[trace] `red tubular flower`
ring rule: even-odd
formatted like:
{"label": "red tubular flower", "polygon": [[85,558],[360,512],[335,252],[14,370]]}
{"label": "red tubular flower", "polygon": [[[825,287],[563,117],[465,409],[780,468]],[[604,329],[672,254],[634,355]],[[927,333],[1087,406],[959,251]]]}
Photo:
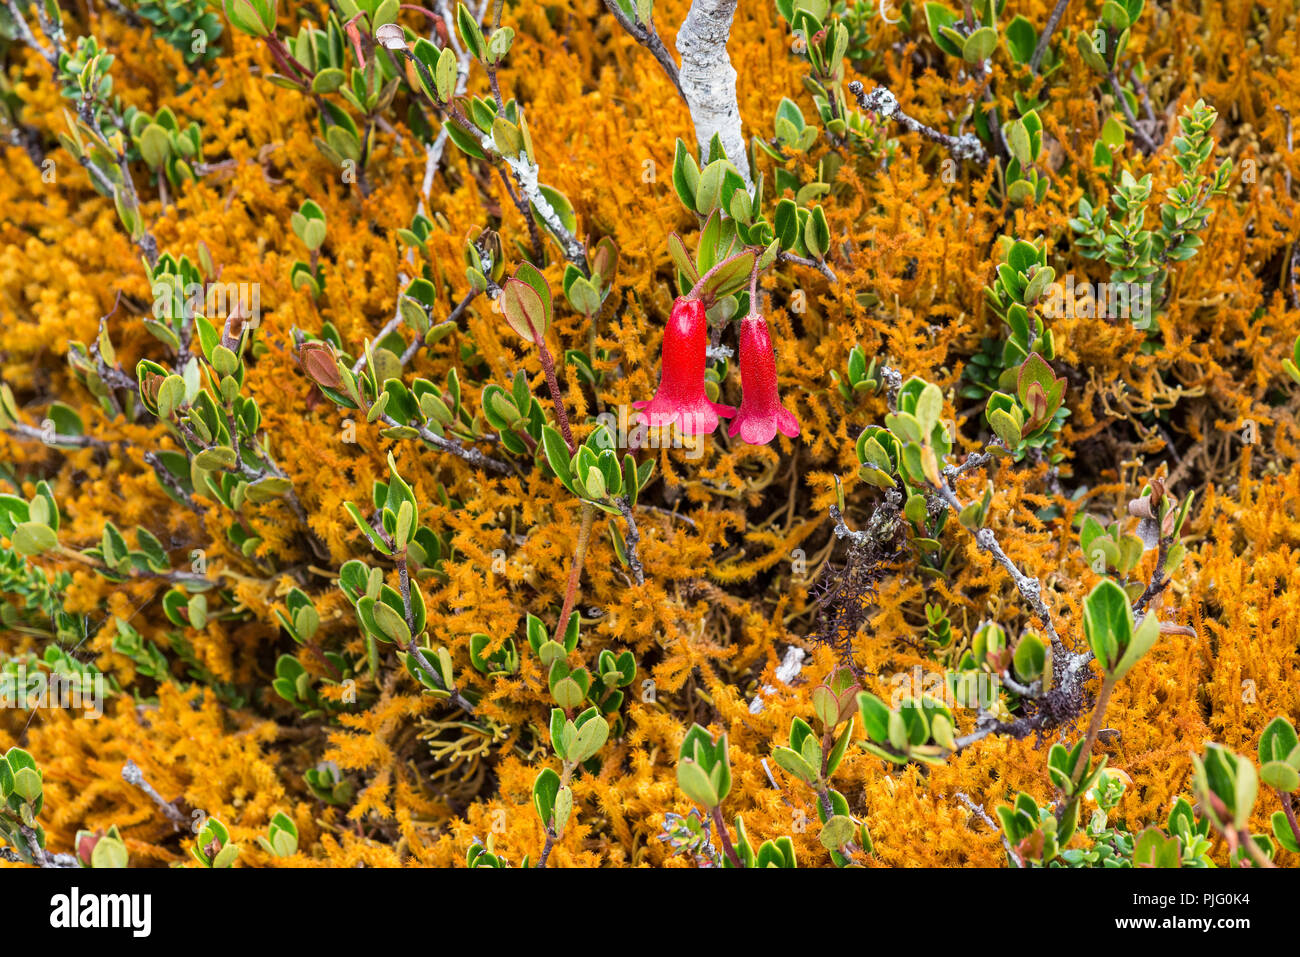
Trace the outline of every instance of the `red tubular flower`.
{"label": "red tubular flower", "polygon": [[704,305],[700,300],[684,298],[676,299],[664,333],[660,384],[653,399],[632,403],[649,427],[658,429],[676,424],[684,435],[708,434],[716,428],[720,417],[729,417],[737,411],[732,407],[712,402],[707,398],[705,387],[707,324]]}
{"label": "red tubular flower", "polygon": [[729,436],[739,435],[747,444],[761,445],[770,442],[778,431],[791,438],[799,435],[800,427],[796,417],[782,405],[778,393],[775,355],[766,320],[760,315],[752,314],[742,318],[739,339],[739,358],[743,391],[741,405],[729,429]]}

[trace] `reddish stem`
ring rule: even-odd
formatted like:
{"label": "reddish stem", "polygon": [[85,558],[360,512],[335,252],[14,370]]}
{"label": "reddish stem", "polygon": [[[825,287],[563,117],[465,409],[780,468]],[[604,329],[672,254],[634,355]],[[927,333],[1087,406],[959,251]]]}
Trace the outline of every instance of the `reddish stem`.
{"label": "reddish stem", "polygon": [[298,73],[301,78],[300,82],[304,89],[310,89],[310,85],[314,75],[293,56],[281,40],[274,34],[270,34],[263,38],[268,48],[273,57],[284,71],[285,75],[291,79],[293,73]]}
{"label": "reddish stem", "polygon": [[582,509],[582,520],[573,563],[566,586],[565,594],[556,632],[556,640],[562,644],[569,619],[574,607],[594,516],[594,506],[584,502]]}
{"label": "reddish stem", "polygon": [[729,832],[722,816],[720,806],[715,806],[711,812],[724,853],[734,868],[741,869],[745,866],[738,856],[732,844]]}
{"label": "reddish stem", "polygon": [[555,370],[553,359],[540,334],[533,328],[534,342],[538,349],[548,388],[551,395],[562,435],[571,455],[577,451],[577,446],[571,433]]}
{"label": "reddish stem", "polygon": [[1284,812],[1297,843],[1300,843],[1300,824],[1297,820],[1291,797],[1289,793],[1278,790]]}

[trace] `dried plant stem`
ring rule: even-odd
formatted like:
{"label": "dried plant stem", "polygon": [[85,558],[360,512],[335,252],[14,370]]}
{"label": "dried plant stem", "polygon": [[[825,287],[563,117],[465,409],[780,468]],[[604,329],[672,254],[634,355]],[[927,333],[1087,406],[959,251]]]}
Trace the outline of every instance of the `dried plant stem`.
{"label": "dried plant stem", "polygon": [[785,251],[778,254],[777,260],[816,269],[832,284],[838,284],[837,274],[823,261],[804,257]]}
{"label": "dried plant stem", "polygon": [[552,828],[548,825],[546,828],[546,836],[543,848],[537,866],[538,869],[545,869],[550,855],[556,841],[556,836]]}
{"label": "dried plant stem", "polygon": [[[454,322],[458,320],[468,307],[479,295],[479,291],[471,289],[453,308],[443,323]],[[417,335],[409,347],[405,350],[400,358],[401,365],[404,366],[409,363],[425,344],[424,338]]]}
{"label": "dried plant stem", "polygon": [[639,551],[640,535],[631,504],[626,497],[620,496],[614,500],[615,504],[620,510],[628,526],[628,532],[626,538],[627,556],[629,564],[639,585],[643,585],[645,581],[644,570],[639,557]]}
{"label": "dried plant stem", "polygon": [[172,821],[175,829],[179,830],[181,826],[187,824],[188,820],[182,812],[176,808],[174,804],[164,799],[161,795],[144,776],[143,772],[133,760],[128,759],[121,769],[121,775],[124,781],[138,788],[151,798],[158,806],[167,818]]}
{"label": "dried plant stem", "polygon": [[456,455],[471,465],[501,474],[508,474],[511,468],[505,463],[488,456],[476,449],[465,446],[454,440],[440,436],[423,426],[412,426],[402,423],[385,414],[378,417],[387,425],[396,427],[403,426],[415,429],[421,439],[440,450]]}
{"label": "dried plant stem", "polygon": [[[1076,784],[1081,780],[1089,761],[1092,750],[1104,719],[1104,714],[1115,685],[1115,680],[1108,676],[1103,679],[1095,704],[1093,712],[1078,765],[1072,775],[1072,781]],[[1078,795],[1074,798],[1077,802]]]}
{"label": "dried plant stem", "polygon": [[[27,23],[15,0],[7,0],[7,7],[13,20],[20,40],[29,47],[37,52],[50,64],[51,68],[57,72],[59,59],[59,48],[51,49],[46,47],[37,40]],[[43,19],[43,14],[37,4],[38,16]]]}
{"label": "dried plant stem", "polygon": [[954,795],[988,827],[999,835],[1004,848],[1010,858],[1018,868],[1023,866],[1023,861],[1013,848],[1005,834],[982,807],[978,805],[964,792],[958,791]]}
{"label": "dried plant stem", "polygon": [[928,126],[905,113],[901,108],[895,95],[886,87],[878,86],[869,92],[865,92],[862,83],[855,80],[848,84],[848,91],[854,95],[860,108],[870,111],[886,119],[894,119],[907,130],[918,133],[946,148],[957,160],[967,159],[980,163],[987,163],[990,159],[988,153],[976,135],[969,133],[953,136]]}
{"label": "dried plant stem", "polygon": [[1161,536],[1158,543],[1158,547],[1156,565],[1150,582],[1133,606],[1134,615],[1141,615],[1149,603],[1161,593],[1169,584],[1171,579],[1164,575],[1164,571],[1169,548],[1172,543],[1172,536]]}
{"label": "dried plant stem", "polygon": [[[81,865],[74,855],[65,853],[53,854],[41,847],[35,831],[25,824],[17,823],[17,827],[31,851],[32,863],[41,868],[79,868]],[[11,863],[29,863],[9,847],[0,848],[0,858]]]}
{"label": "dried plant stem", "polygon": [[[80,863],[70,854],[51,854],[33,844],[33,863],[42,868],[80,868]],[[0,860],[16,864],[23,864],[28,863],[9,847],[0,847]]]}
{"label": "dried plant stem", "polygon": [[1113,94],[1125,115],[1136,139],[1145,154],[1149,155],[1155,153],[1158,149],[1158,145],[1151,138],[1139,125],[1138,120],[1120,86],[1114,70],[1107,75],[1107,81]]}

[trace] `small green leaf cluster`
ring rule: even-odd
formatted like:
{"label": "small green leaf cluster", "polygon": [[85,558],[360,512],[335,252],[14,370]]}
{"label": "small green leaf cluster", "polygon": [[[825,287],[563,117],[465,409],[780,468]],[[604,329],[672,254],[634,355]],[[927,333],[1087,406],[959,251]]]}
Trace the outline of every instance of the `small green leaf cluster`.
{"label": "small green leaf cluster", "polygon": [[542,445],[547,462],[558,480],[575,496],[610,514],[622,513],[615,500],[624,496],[630,505],[635,505],[640,491],[649,481],[654,469],[654,460],[650,459],[638,465],[631,453],[624,453],[621,466],[608,429],[602,425],[597,427],[571,456],[558,430],[548,425],[542,429]]}
{"label": "small green leaf cluster", "polygon": [[1084,600],[1083,626],[1086,639],[1095,659],[1103,670],[1105,680],[1116,682],[1129,672],[1154,644],[1160,633],[1160,623],[1156,614],[1147,614],[1137,624],[1128,594],[1122,587],[1108,577],[1097,584]]}
{"label": "small green leaf cluster", "polygon": [[[344,709],[344,704],[321,696],[314,686],[315,678],[296,655],[284,653],[277,659],[272,687],[280,697],[302,712],[305,718],[314,718]],[[274,609],[274,615],[298,645],[312,644],[315,649],[316,635],[320,626],[320,616],[311,597],[297,587],[292,587],[286,596],[286,610]],[[352,677],[352,667],[344,656],[334,651],[321,651],[317,648],[317,653],[331,669],[331,676],[323,679],[327,684],[337,684]]]}
{"label": "small green leaf cluster", "polygon": [[1004,173],[1006,196],[1013,205],[1022,206],[1031,202],[1042,203],[1048,188],[1048,180],[1039,165],[1043,148],[1043,129],[1041,120],[1035,110],[1028,110],[1021,118],[1010,121],[1002,127],[1002,133],[1012,157]]}
{"label": "small green leaf cluster", "polygon": [[22,748],[12,747],[0,760],[0,836],[25,863],[33,863],[34,852],[44,851],[46,833],[36,820],[44,805],[43,775],[33,757]]}
{"label": "small green leaf cluster", "polygon": [[9,538],[15,554],[22,557],[37,555],[58,548],[59,511],[48,483],[43,480],[37,483],[34,494],[30,499],[8,494],[0,494],[0,536]]}
{"label": "small green leaf cluster", "polygon": [[273,33],[275,29],[277,0],[222,0],[223,11],[233,27],[249,35],[260,38],[265,37]]}
{"label": "small green leaf cluster", "polygon": [[[931,492],[943,484],[942,470],[944,460],[952,451],[952,436],[942,419],[943,395],[939,387],[913,376],[900,389],[897,396],[897,410],[885,416],[885,426],[868,426],[858,437],[855,448],[859,464],[859,477],[870,485],[887,489],[900,488],[905,497],[902,513],[913,529],[912,544],[925,554],[925,562],[919,566],[925,573],[941,576],[951,554],[943,556],[940,536],[950,516],[947,507],[931,508],[937,501]],[[966,512],[967,521],[982,521],[992,493],[983,501],[976,501]]]}
{"label": "small green leaf cluster", "polygon": [[[766,840],[755,850],[741,816],[737,815],[735,819],[737,834],[735,850],[743,868],[782,868],[793,869],[798,867],[792,837],[786,836]],[[728,868],[732,866],[730,861],[724,858],[723,866]]]}
{"label": "small green leaf cluster", "polygon": [[294,290],[306,289],[313,299],[319,299],[323,292],[325,279],[323,267],[319,262],[319,251],[326,238],[327,228],[325,213],[315,201],[308,199],[303,202],[299,210],[291,215],[290,225],[294,233],[310,252],[311,264],[295,259],[290,268],[290,284]]}
{"label": "small green leaf cluster", "polygon": [[[813,709],[822,732],[818,735],[803,718],[793,717],[787,746],[778,746],[771,752],[775,763],[811,788],[818,795],[817,812],[822,827],[818,838],[837,867],[846,867],[853,863],[853,853],[861,848],[871,854],[872,846],[866,824],[853,818],[845,796],[831,787],[831,779],[845,756],[853,734],[859,687],[850,669],[840,669],[825,683],[814,688],[812,694]],[[786,854],[781,856],[779,866],[794,866],[792,849],[785,864]],[[781,838],[774,846],[779,850],[785,847]]]}
{"label": "small green leaf cluster", "polygon": [[[135,9],[142,18],[156,27],[156,32],[181,53],[186,63],[191,66],[207,63],[215,59],[222,51],[216,44],[224,29],[222,22],[209,7],[208,0],[142,0]],[[195,31],[201,31],[203,43],[196,42]]]}
{"label": "small green leaf cluster", "polygon": [[850,351],[847,364],[846,375],[843,379],[836,370],[831,370],[830,375],[837,391],[846,402],[856,402],[861,395],[875,393],[879,388],[882,380],[878,373],[880,357],[874,355],[869,363],[860,344],[855,344]]}
{"label": "small green leaf cluster", "polygon": [[863,464],[859,474],[865,481],[886,488],[895,487],[897,476],[908,489],[942,486],[943,482],[940,463],[952,451],[952,438],[947,426],[941,419],[944,397],[938,386],[914,376],[904,383],[897,395],[897,410],[886,415],[884,429],[873,427],[864,431],[857,444],[859,461]]}
{"label": "small green leaf cluster", "polygon": [[594,706],[569,719],[561,708],[553,708],[549,725],[552,747],[562,764],[562,773],[557,773],[551,768],[544,768],[534,781],[533,792],[534,807],[551,840],[562,839],[574,809],[574,797],[569,781],[578,768],[595,758],[609,737],[610,727]]}
{"label": "small green leaf cluster", "polygon": [[[1039,41],[1039,35],[1032,22],[1018,13],[1007,25],[1004,34],[1008,51],[1013,62],[1023,66],[1030,66]],[[1049,75],[1061,66],[1063,62],[1049,44],[1045,49],[1040,68],[1041,75],[1045,76]]]}
{"label": "small green leaf cluster", "polygon": [[276,857],[284,858],[291,857],[297,853],[299,838],[297,827],[291,818],[283,812],[277,812],[269,823],[267,836],[258,836],[258,842],[267,852]]}
{"label": "small green leaf cluster", "polygon": [[[824,730],[822,735],[815,734],[809,724],[801,718],[793,717],[787,745],[774,748],[772,754],[775,763],[819,793],[828,787],[832,776],[844,757],[852,736],[857,687],[852,684],[838,695],[828,686],[822,685],[814,690],[814,707]],[[833,742],[829,748],[824,747],[827,737]]]}
{"label": "small green leaf cluster", "polygon": [[77,832],[74,844],[77,860],[81,867],[99,869],[119,869],[129,866],[129,852],[117,826],[113,825],[105,832],[91,832],[83,829]]}
{"label": "small green leaf cluster", "polygon": [[[308,720],[325,716],[347,707],[332,699],[323,698],[313,685],[316,680],[297,656],[285,653],[277,658],[272,686],[279,696],[300,712],[303,718]],[[331,651],[322,653],[339,674],[345,677],[350,674],[350,669],[342,655]]]}
{"label": "small green leaf cluster", "polygon": [[1119,215],[1111,216],[1105,203],[1080,197],[1077,216],[1068,222],[1076,237],[1075,246],[1085,258],[1105,261],[1111,268],[1112,283],[1153,283],[1152,306],[1157,310],[1162,301],[1170,263],[1183,261],[1195,256],[1203,242],[1198,234],[1205,228],[1211,215],[1210,200],[1226,191],[1232,167],[1231,159],[1225,159],[1209,177],[1199,171],[1213,153],[1215,142],[1211,132],[1219,114],[1200,99],[1179,116],[1180,133],[1174,139],[1174,161],[1184,175],[1166,191],[1166,199],[1158,207],[1158,224],[1155,230],[1145,227],[1152,186],[1151,173],[1136,180],[1128,170],[1122,170],[1109,200]]}
{"label": "small green leaf cluster", "polygon": [[422,579],[439,577],[435,566],[449,550],[432,530],[419,522],[420,507],[412,488],[399,474],[392,453],[388,453],[389,481],[375,481],[372,496],[375,512],[369,521],[354,502],[344,502],[344,508],[377,551],[398,560],[402,591],[386,584],[382,568],[370,567],[360,560],[349,560],[340,568],[339,586],[354,608],[366,639],[367,653],[372,674],[378,672],[378,645],[389,643],[398,645],[398,659],[429,696],[442,700],[453,698],[464,702],[456,688],[452,658],[446,647],[426,645],[427,607],[420,583]]}
{"label": "small green leaf cluster", "polygon": [[60,53],[57,69],[62,95],[66,98],[89,104],[88,112],[92,119],[91,125],[98,129],[98,113],[109,100],[112,93],[113,81],[109,72],[115,59],[114,55],[101,48],[98,39],[91,33],[78,38],[73,48]]}
{"label": "small green leaf cluster", "polygon": [[[1022,863],[1031,866],[1046,866],[1058,856],[1064,841],[1058,838],[1059,824],[1050,806],[1040,807],[1035,798],[1021,791],[1011,806],[1001,805],[996,808],[995,812],[1001,824],[1004,837]],[[1073,834],[1073,823],[1068,831]]]}
{"label": "small green leaf cluster", "polygon": [[[1273,788],[1287,805],[1291,800],[1291,796],[1300,791],[1300,740],[1293,725],[1287,718],[1278,715],[1262,732],[1259,744],[1260,780],[1266,785]],[[1285,812],[1277,811],[1272,815],[1271,822],[1274,836],[1280,846],[1294,853],[1300,853],[1300,834],[1295,833]]]}
{"label": "small green leaf cluster", "polygon": [[214,817],[207,817],[197,835],[195,842],[190,848],[191,854],[201,867],[212,869],[223,869],[232,867],[237,859],[241,850],[241,846],[232,841],[228,830],[223,823]]}
{"label": "small green leaf cluster", "polygon": [[[548,688],[556,705],[570,712],[586,704],[595,707],[600,715],[616,715],[625,699],[623,689],[633,684],[637,671],[635,656],[626,650],[616,655],[610,649],[603,649],[598,657],[594,675],[586,667],[569,665],[568,656],[578,649],[580,620],[578,615],[570,615],[563,636],[549,637],[542,620],[530,614],[526,618],[527,642],[547,673]],[[621,718],[615,717],[615,728],[621,727]]]}
{"label": "small green leaf cluster", "polygon": [[480,868],[504,869],[510,866],[506,859],[495,852],[495,835],[489,834],[488,841],[486,845],[475,835],[466,853],[466,866],[471,869]]}
{"label": "small green leaf cluster", "polygon": [[726,321],[749,310],[748,280],[754,269],[764,270],[774,261],[777,250],[775,240],[759,255],[747,248],[734,220],[715,210],[704,219],[693,257],[682,239],[675,231],[668,236],[668,250],[676,269],[678,286],[683,295],[695,288],[703,277],[708,277],[698,294],[709,307],[708,316],[716,322]]}
{"label": "small green leaf cluster", "polygon": [[[792,51],[808,64],[809,70],[802,78],[804,88],[811,94],[817,114],[837,152],[825,156],[820,164],[822,184],[832,183],[841,159],[838,149],[846,145],[853,152],[892,159],[898,150],[897,141],[884,136],[883,127],[872,117],[854,108],[845,94],[844,81],[847,67],[877,55],[867,47],[869,26],[876,12],[871,3],[822,0],[776,0],[776,9],[791,28]],[[805,124],[802,113],[794,102],[784,98],[777,110],[774,139],[753,138],[754,145],[783,164],[792,153],[805,153],[817,139],[817,128]],[[793,173],[779,165],[776,171],[778,196],[789,186],[798,195],[799,187]]]}
{"label": "small green leaf cluster", "polygon": [[1092,31],[1080,31],[1077,40],[1077,47],[1084,61],[1090,68],[1104,77],[1116,72],[1129,41],[1132,27],[1142,12],[1145,0],[1104,0],[1101,6],[1100,15]]}
{"label": "small green leaf cluster", "polygon": [[1162,482],[1157,481],[1144,487],[1142,495],[1129,503],[1129,513],[1139,519],[1135,532],[1125,532],[1120,522],[1113,523],[1108,527],[1090,515],[1083,518],[1079,539],[1081,550],[1095,573],[1116,576],[1131,600],[1137,600],[1145,588],[1141,581],[1130,577],[1146,551],[1158,548],[1164,541],[1165,555],[1163,565],[1154,572],[1161,577],[1171,575],[1181,564],[1187,551],[1179,539],[1195,495],[1191,493],[1180,503],[1165,490]]}
{"label": "small green leaf cluster", "polygon": [[927,624],[925,639],[926,643],[939,650],[946,649],[952,644],[953,636],[951,621],[942,605],[927,602],[925,609]]}
{"label": "small green leaf cluster", "polygon": [[980,0],[974,7],[974,25],[968,25],[961,14],[937,2],[926,3],[924,9],[928,28],[932,39],[944,53],[961,59],[970,64],[979,65],[991,57],[997,47],[997,13],[1001,5],[992,0]]}
{"label": "small green leaf cluster", "polygon": [[1053,333],[1046,326],[1036,307],[1046,294],[1055,277],[1055,270],[1046,264],[1046,251],[1035,243],[1004,236],[999,239],[1001,258],[993,284],[985,289],[986,299],[993,310],[1007,324],[1010,334],[1003,344],[1000,367],[996,380],[999,388],[1008,388],[1015,382],[1020,365],[1034,352],[1049,362],[1056,357]]}
{"label": "small green leaf cluster", "polygon": [[706,729],[697,724],[687,731],[680,748],[677,769],[678,786],[687,797],[710,812],[721,805],[729,793],[731,785],[731,772],[728,751],[728,739],[725,732],[715,740]]}
{"label": "small green leaf cluster", "polygon": [[1105,769],[1090,793],[1098,805],[1083,833],[1089,846],[1063,849],[1051,863],[1051,867],[1156,868],[1179,868],[1202,869],[1215,866],[1210,856],[1212,846],[1209,821],[1197,820],[1189,801],[1180,796],[1173,804],[1164,828],[1152,824],[1135,834],[1110,824],[1110,812],[1117,806],[1125,788],[1125,775],[1112,769]]}
{"label": "small green leaf cluster", "polygon": [[[954,670],[946,675],[947,686],[954,702],[963,707],[991,710],[997,703],[999,683],[979,680],[982,673],[1000,677],[1011,672],[1021,685],[1031,686],[1043,678],[1047,661],[1047,647],[1035,630],[1026,629],[1012,650],[1004,628],[993,622],[982,622],[975,632],[968,648],[962,651]],[[1007,693],[1006,706],[1013,709],[1019,701],[1017,694]]]}
{"label": "small green leaf cluster", "polygon": [[170,664],[166,656],[156,643],[145,638],[130,623],[115,618],[115,631],[111,646],[114,653],[123,655],[132,661],[138,674],[159,683],[174,681]]}
{"label": "small green leaf cluster", "polygon": [[567,263],[562,281],[563,292],[571,307],[589,321],[593,320],[612,291],[619,267],[619,253],[617,245],[611,237],[605,236],[600,239],[590,251],[587,258],[587,274],[572,262]]}
{"label": "small green leaf cluster", "polygon": [[[1208,743],[1203,756],[1193,754],[1193,791],[1198,801],[1201,814],[1221,833],[1229,836],[1230,846],[1236,846],[1232,856],[1235,863],[1244,859],[1246,848],[1239,846],[1239,840],[1252,840],[1266,856],[1271,858],[1276,851],[1271,836],[1249,834],[1249,822],[1257,800],[1260,776],[1250,759],[1216,743]],[[1278,738],[1274,737],[1269,742],[1270,751]]]}
{"label": "small green leaf cluster", "polygon": [[923,764],[941,764],[946,756],[957,748],[954,734],[956,722],[949,708],[927,695],[902,700],[897,709],[893,709],[872,692],[861,691],[856,698],[867,737],[857,744],[869,753],[900,766],[913,761]]}
{"label": "small green leaf cluster", "polygon": [[331,761],[324,761],[304,772],[304,781],[313,796],[324,803],[335,806],[346,806],[351,803],[355,793],[355,788],[352,782],[344,777],[335,763]]}
{"label": "small green leaf cluster", "polygon": [[497,647],[493,650],[491,636],[483,633],[470,634],[468,650],[471,665],[484,676],[498,673],[506,675],[518,674],[521,662],[517,647],[513,638],[508,637]]}
{"label": "small green leaf cluster", "polygon": [[[1061,426],[1070,413],[1063,403],[1066,381],[1064,377],[1057,377],[1049,364],[1038,353],[1031,353],[1016,371],[1015,394],[993,391],[986,404],[985,418],[998,440],[987,447],[990,452],[999,455],[1009,455],[1018,462],[1033,450],[1045,452],[1054,446]],[[1058,463],[1064,457],[1060,451],[1045,455],[1049,463]]]}
{"label": "small green leaf cluster", "polygon": [[154,116],[129,106],[122,115],[132,144],[151,171],[165,175],[169,183],[175,188],[188,181],[197,181],[198,177],[194,169],[195,164],[202,161],[202,133],[198,124],[192,122],[182,129],[171,108],[163,107]]}
{"label": "small green leaf cluster", "polygon": [[[759,269],[766,269],[781,251],[822,260],[830,249],[830,229],[823,207],[806,205],[831,188],[824,182],[802,185],[777,179],[777,188],[783,192],[788,187],[796,192],[795,198],[779,198],[769,220],[764,212],[764,176],[759,174],[751,191],[735,166],[726,156],[716,135],[707,160],[702,169],[685,144],[678,139],[673,163],[673,184],[680,201],[706,223],[699,246],[699,258],[693,267],[678,235],[670,236],[670,252],[680,272],[679,287],[684,291],[694,285],[700,275],[745,247],[760,248]],[[743,287],[755,263],[735,267],[736,276],[722,284],[725,288],[711,294],[720,298]]]}

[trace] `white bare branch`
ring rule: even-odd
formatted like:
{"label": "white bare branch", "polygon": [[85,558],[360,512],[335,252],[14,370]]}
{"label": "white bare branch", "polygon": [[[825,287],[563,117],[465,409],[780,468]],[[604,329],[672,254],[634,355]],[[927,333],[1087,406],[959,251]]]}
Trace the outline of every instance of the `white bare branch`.
{"label": "white bare branch", "polygon": [[737,73],[730,60],[726,48],[738,0],[693,0],[690,10],[677,35],[676,46],[682,60],[679,75],[680,85],[690,111],[702,157],[707,156],[711,139],[717,133],[727,156],[740,172],[747,185],[752,185],[736,92]]}

